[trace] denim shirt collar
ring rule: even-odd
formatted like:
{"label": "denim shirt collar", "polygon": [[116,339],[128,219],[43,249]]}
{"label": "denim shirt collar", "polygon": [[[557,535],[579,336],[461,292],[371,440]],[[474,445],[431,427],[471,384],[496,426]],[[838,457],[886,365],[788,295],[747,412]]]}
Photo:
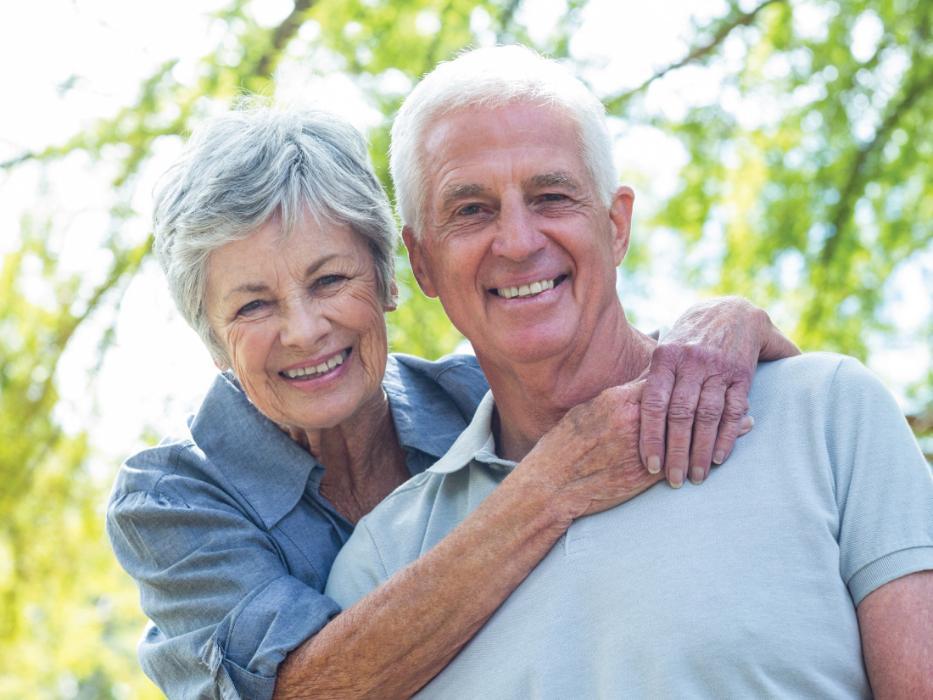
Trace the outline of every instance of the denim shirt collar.
{"label": "denim shirt collar", "polygon": [[[256,511],[266,527],[271,528],[295,507],[307,489],[320,499],[319,488],[325,469],[313,456],[255,408],[231,372],[218,375],[190,424],[192,438],[210,460],[223,468],[224,474],[231,484]],[[435,383],[400,363],[390,355],[383,384],[400,442],[406,453],[409,470],[414,474],[443,455],[467,422],[447,396]]]}
{"label": "denim shirt collar", "polygon": [[395,427],[402,447],[408,452],[416,450],[431,456],[430,464],[443,456],[467,425],[470,416],[464,416],[460,409],[437,381],[429,379],[421,372],[407,363],[406,356],[389,356],[383,384],[388,397]]}

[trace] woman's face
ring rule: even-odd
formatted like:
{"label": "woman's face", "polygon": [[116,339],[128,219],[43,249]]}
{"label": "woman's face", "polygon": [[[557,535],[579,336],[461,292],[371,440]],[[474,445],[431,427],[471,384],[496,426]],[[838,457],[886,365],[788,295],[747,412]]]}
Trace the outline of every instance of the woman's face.
{"label": "woman's face", "polygon": [[347,226],[317,226],[309,216],[292,234],[283,238],[275,218],[245,238],[216,249],[208,259],[206,305],[210,326],[225,349],[231,367],[252,402],[266,416],[283,427],[307,431],[328,428],[342,423],[368,404],[382,399],[381,385],[387,358],[387,341],[384,308],[378,292],[373,257],[366,243]]}

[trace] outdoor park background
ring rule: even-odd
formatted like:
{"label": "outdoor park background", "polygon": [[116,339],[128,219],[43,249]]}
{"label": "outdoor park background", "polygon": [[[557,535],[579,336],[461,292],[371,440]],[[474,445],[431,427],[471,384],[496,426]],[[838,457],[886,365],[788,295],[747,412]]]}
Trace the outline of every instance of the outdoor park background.
{"label": "outdoor park background", "polygon": [[[933,271],[931,165],[933,161],[933,3],[917,0],[714,0],[646,3],[623,0],[210,0],[149,3],[108,0],[41,0],[0,9],[0,61],[5,95],[0,113],[0,674],[0,698],[129,698],[159,696],[137,667],[134,648],[143,623],[134,586],[113,561],[103,531],[103,506],[120,458],[180,426],[211,379],[213,368],[199,342],[176,316],[149,251],[151,189],[193,125],[248,93],[331,108],[369,134],[373,159],[386,185],[387,131],[393,112],[419,75],[465,46],[521,41],[568,62],[607,103],[623,178],[638,191],[633,247],[619,277],[625,307],[643,328],[669,325],[690,302],[710,294],[741,293],[764,307],[802,348],[843,351],[861,358],[894,389],[928,456],[933,452]],[[400,256],[403,304],[390,318],[392,349],[434,356],[453,349],[459,339],[436,306],[420,296]]]}

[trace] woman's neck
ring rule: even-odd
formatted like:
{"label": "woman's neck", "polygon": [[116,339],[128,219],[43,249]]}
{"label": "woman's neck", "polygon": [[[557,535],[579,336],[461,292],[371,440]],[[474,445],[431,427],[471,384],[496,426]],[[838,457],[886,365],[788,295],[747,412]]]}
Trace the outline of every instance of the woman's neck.
{"label": "woman's neck", "polygon": [[354,523],[370,511],[389,493],[409,477],[404,450],[400,446],[386,395],[381,391],[379,396],[360,408],[353,416],[331,428],[311,431],[290,429],[289,435],[307,449],[326,468],[320,486],[321,492],[341,514]]}

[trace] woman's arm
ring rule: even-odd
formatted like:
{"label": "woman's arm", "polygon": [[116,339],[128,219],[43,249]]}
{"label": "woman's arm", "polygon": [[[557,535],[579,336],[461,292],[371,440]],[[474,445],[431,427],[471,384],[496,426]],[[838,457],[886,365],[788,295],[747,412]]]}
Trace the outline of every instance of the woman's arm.
{"label": "woman's arm", "polygon": [[490,496],[462,523],[438,545],[342,613],[314,637],[290,654],[279,670],[275,698],[409,697],[439,672],[539,562],[576,517],[608,508],[634,497],[661,479],[642,468],[638,455],[638,418],[641,383],[609,389],[591,402],[574,408],[539,443]]}

